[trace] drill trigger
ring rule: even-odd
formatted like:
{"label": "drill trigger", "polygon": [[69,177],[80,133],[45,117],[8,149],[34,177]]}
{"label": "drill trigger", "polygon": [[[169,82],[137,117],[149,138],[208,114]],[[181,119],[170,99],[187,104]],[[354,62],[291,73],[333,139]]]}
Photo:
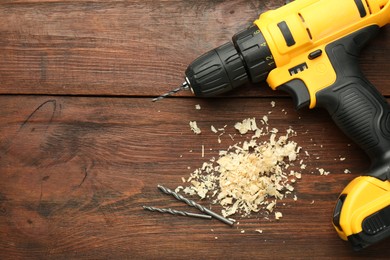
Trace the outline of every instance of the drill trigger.
{"label": "drill trigger", "polygon": [[302,80],[298,79],[294,79],[282,85],[277,88],[288,93],[292,96],[294,104],[297,110],[298,110],[304,107],[309,106],[310,102],[310,95],[305,84]]}

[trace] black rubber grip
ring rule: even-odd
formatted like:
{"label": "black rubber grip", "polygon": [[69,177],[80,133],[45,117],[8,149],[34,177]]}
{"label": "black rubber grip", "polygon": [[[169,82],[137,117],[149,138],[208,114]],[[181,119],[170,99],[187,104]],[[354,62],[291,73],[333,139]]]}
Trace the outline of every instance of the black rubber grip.
{"label": "black rubber grip", "polygon": [[318,105],[326,108],[339,128],[354,141],[367,153],[371,160],[372,166],[368,174],[383,180],[389,180],[390,158],[390,109],[389,105],[384,98],[377,90],[363,75],[358,65],[358,55],[362,47],[365,46],[369,39],[373,38],[380,29],[376,26],[371,26],[361,30],[327,46],[326,51],[337,74],[337,80],[333,85],[317,93],[317,101]]}

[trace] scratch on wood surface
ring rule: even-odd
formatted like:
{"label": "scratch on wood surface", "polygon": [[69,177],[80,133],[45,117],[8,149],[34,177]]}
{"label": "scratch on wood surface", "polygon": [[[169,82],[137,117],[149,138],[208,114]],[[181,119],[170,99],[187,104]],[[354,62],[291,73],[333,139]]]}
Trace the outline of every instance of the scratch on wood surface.
{"label": "scratch on wood surface", "polygon": [[95,162],[93,159],[91,165],[89,168],[86,166],[84,168],[84,175],[82,180],[78,186],[79,188],[83,185],[89,174],[89,170],[90,170],[95,166]]}
{"label": "scratch on wood surface", "polygon": [[[52,105],[52,108],[51,115],[46,128],[47,129],[49,125],[52,121],[56,112],[57,104],[56,100],[47,100],[38,106],[27,118],[21,125],[20,128],[20,130],[24,128],[31,120],[36,113],[42,110],[46,107],[50,105]],[[33,132],[33,129],[32,130]]]}
{"label": "scratch on wood surface", "polygon": [[[25,158],[31,164],[37,164],[36,158],[32,155],[41,144],[57,113],[57,101],[54,99],[50,99],[43,102],[34,109],[22,122],[17,130],[8,137],[1,140],[0,152],[3,157],[10,153],[17,159],[24,161]],[[20,106],[24,106],[24,104],[20,104]]]}
{"label": "scratch on wood surface", "polygon": [[84,171],[84,176],[82,180],[78,186],[80,188],[85,181],[88,175],[88,170],[85,166]]}

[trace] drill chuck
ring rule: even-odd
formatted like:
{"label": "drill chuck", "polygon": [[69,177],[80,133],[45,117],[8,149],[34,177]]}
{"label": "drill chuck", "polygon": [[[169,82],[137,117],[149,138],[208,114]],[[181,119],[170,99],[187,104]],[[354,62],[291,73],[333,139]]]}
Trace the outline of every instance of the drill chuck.
{"label": "drill chuck", "polygon": [[214,96],[231,90],[248,82],[248,76],[242,59],[235,48],[233,43],[229,42],[201,56],[189,65],[185,73],[187,82],[196,96]]}
{"label": "drill chuck", "polygon": [[233,42],[229,42],[201,56],[189,65],[185,73],[186,77],[186,81],[196,96],[201,96],[205,97],[218,95],[236,88],[250,82],[256,83],[265,80],[269,72],[276,67],[270,50],[262,34],[255,24],[249,28],[233,36]]}

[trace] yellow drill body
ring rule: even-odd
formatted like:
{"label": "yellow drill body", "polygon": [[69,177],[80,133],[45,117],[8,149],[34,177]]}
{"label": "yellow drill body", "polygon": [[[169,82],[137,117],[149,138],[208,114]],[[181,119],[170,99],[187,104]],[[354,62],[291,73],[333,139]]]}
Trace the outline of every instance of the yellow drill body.
{"label": "yellow drill body", "polygon": [[[336,79],[336,73],[326,54],[313,60],[309,59],[309,54],[320,49],[324,54],[326,45],[370,25],[375,25],[382,27],[390,22],[390,0],[373,0],[361,1],[365,14],[363,18],[363,11],[359,12],[355,0],[312,0],[300,1],[298,0],[277,9],[263,13],[255,23],[263,34],[274,58],[268,61],[275,62],[277,67],[271,71],[267,79],[269,86],[274,89],[295,78],[303,80],[306,85],[310,95],[310,108],[316,107],[316,93],[334,83]],[[278,26],[281,20],[285,21],[293,37],[295,44],[291,46],[287,46],[283,35]],[[290,75],[289,70],[292,67],[304,63],[308,64],[298,73]]]}
{"label": "yellow drill body", "polygon": [[[287,83],[296,80],[302,81],[309,98],[309,107],[314,108],[318,103],[318,93],[330,87],[343,88],[343,84],[358,91],[352,91],[348,96],[358,95],[365,96],[365,91],[361,92],[358,81],[350,83],[336,83],[341,74],[347,74],[342,68],[336,71],[335,66],[335,59],[331,60],[328,54],[333,53],[333,50],[341,50],[334,45],[331,50],[326,50],[329,45],[357,33],[356,41],[366,34],[357,32],[370,27],[382,27],[390,23],[390,0],[298,0],[275,10],[264,13],[254,22],[264,36],[266,43],[272,54],[272,57],[267,57],[266,62],[275,63],[276,67],[268,75],[267,82],[271,88],[275,90]],[[390,185],[388,169],[384,169],[380,175],[388,178],[377,178],[370,176],[370,171],[366,176],[358,177],[348,185],[342,193],[336,207],[333,223],[340,237],[345,240],[350,240],[356,249],[360,249],[378,241],[390,235]],[[387,110],[381,108],[371,101],[365,102],[361,98],[355,103],[363,107],[369,103],[374,107],[372,115],[382,113]],[[371,133],[358,122],[359,113],[365,113],[364,108],[360,112],[356,112],[354,120],[355,127]],[[376,158],[378,153],[373,152],[372,161],[381,166],[373,166],[374,169],[389,166]],[[353,127],[349,126],[347,120],[341,123],[341,128],[348,134],[354,131]],[[376,143],[369,145],[363,144],[369,142],[364,140],[359,142],[366,151],[378,145],[379,138]],[[389,127],[388,121],[381,123],[384,119],[379,119],[372,122],[380,130],[380,123]],[[389,140],[388,134],[384,133],[385,141]],[[340,102],[334,105],[342,107],[344,103]],[[344,112],[349,113],[348,107],[344,106]],[[345,75],[350,78],[355,75]],[[385,148],[382,153],[388,153]],[[342,49],[348,49],[344,45]],[[377,98],[374,93],[373,98]],[[374,136],[375,131],[371,131]],[[355,137],[359,140],[359,136]]]}

